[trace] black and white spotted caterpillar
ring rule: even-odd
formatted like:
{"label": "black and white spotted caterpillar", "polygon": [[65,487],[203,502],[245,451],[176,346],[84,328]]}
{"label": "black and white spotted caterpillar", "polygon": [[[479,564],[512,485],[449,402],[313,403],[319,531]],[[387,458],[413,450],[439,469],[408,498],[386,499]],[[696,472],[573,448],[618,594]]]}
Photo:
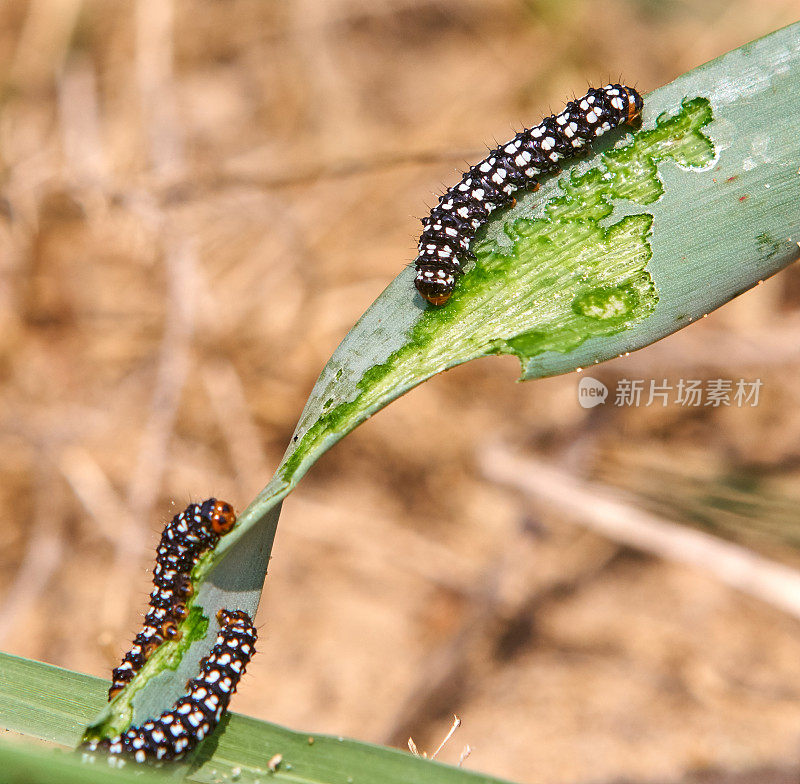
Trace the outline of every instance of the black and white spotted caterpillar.
{"label": "black and white spotted caterpillar", "polygon": [[246,667],[255,652],[257,633],[248,614],[241,610],[233,611],[223,609],[216,615],[221,627],[209,655],[201,661],[200,674],[187,683],[188,692],[157,718],[129,728],[126,732],[112,738],[92,741],[87,744],[88,750],[106,749],[112,755],[130,754],[137,762],[174,760],[180,758],[190,751],[215,729],[223,715]]}
{"label": "black and white spotted caterpillar", "polygon": [[476,232],[497,208],[515,204],[512,193],[522,188],[538,189],[538,176],[559,171],[559,161],[579,154],[597,137],[618,126],[635,122],[641,113],[643,102],[638,92],[629,86],[610,84],[600,88],[593,88],[582,98],[569,102],[561,113],[547,117],[538,125],[517,134],[511,141],[492,150],[485,159],[468,170],[458,184],[447,190],[428,216],[422,220],[423,230],[419,240],[415,284],[421,295],[433,305],[442,305],[451,297],[464,260],[471,258],[470,244]]}
{"label": "black and white spotted caterpillar", "polygon": [[197,504],[191,504],[182,512],[176,515],[164,528],[157,551],[156,564],[153,571],[154,589],[150,595],[149,609],[145,617],[142,631],[136,636],[132,647],[125,655],[120,665],[113,670],[109,699],[117,695],[133,678],[156,648],[168,639],[176,639],[179,633],[178,625],[186,616],[186,601],[192,593],[191,570],[205,551],[214,547],[221,536],[232,528],[236,520],[233,508],[225,502],[212,498]]}

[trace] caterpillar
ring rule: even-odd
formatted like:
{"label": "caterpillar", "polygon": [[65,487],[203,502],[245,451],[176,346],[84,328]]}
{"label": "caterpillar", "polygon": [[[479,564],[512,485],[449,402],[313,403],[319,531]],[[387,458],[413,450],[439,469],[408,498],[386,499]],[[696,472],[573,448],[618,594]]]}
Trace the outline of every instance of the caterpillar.
{"label": "caterpillar", "polygon": [[112,755],[131,754],[137,762],[179,759],[194,748],[215,729],[227,708],[232,695],[236,690],[238,683],[255,651],[257,633],[249,616],[245,611],[221,609],[216,615],[221,628],[208,656],[201,661],[199,675],[187,682],[187,693],[157,718],[136,726],[113,738],[90,741],[86,746],[90,752],[104,747]]}
{"label": "caterpillar", "polygon": [[601,88],[592,88],[583,97],[568,103],[561,113],[544,118],[540,124],[520,132],[509,142],[491,150],[486,158],[466,171],[460,181],[443,194],[429,216],[422,219],[423,229],[418,245],[418,255],[414,263],[416,269],[415,286],[424,299],[436,306],[446,303],[453,292],[457,278],[463,271],[462,262],[475,257],[470,250],[471,240],[496,209],[515,204],[512,193],[522,188],[539,189],[539,175],[558,172],[560,160],[578,155],[597,137],[621,125],[634,123],[640,116],[643,105],[642,97],[635,89],[621,84],[609,84]]}
{"label": "caterpillar", "polygon": [[186,616],[186,602],[193,592],[190,576],[193,567],[204,552],[214,547],[221,536],[232,528],[236,520],[232,507],[226,502],[211,498],[197,504],[191,504],[168,523],[163,530],[157,552],[153,576],[154,588],[150,595],[149,605],[142,630],[135,638],[132,647],[112,673],[112,684],[109,690],[109,700],[118,694],[133,678],[156,648],[168,639],[176,639],[179,634],[178,625]]}

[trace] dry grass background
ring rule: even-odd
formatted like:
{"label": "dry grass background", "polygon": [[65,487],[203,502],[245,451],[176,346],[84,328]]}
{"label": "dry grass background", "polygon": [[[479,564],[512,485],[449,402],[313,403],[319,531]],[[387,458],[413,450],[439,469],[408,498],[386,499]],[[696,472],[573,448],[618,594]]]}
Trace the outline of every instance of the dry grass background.
{"label": "dry grass background", "polygon": [[[458,165],[586,86],[621,74],[645,91],[718,54],[794,20],[799,6],[787,0],[528,0],[295,0],[281,4],[249,0],[5,0],[0,6],[0,158],[0,509],[0,646],[8,651],[106,677],[135,632],[148,588],[152,551],[162,522],[191,499],[216,494],[244,508],[276,466],[317,373],[348,328],[413,253],[418,216]],[[285,505],[259,618],[264,641],[234,707],[293,727],[403,745],[410,733],[422,748],[433,748],[456,711],[465,723],[443,756],[452,762],[467,742],[474,750],[466,765],[524,782],[699,781],[797,781],[800,755],[800,629],[796,620],[723,587],[702,573],[627,551],[481,477],[477,457],[489,443],[505,442],[632,494],[649,507],[755,544],[793,562],[800,462],[799,276],[790,270],[664,343],[596,369],[597,378],[761,377],[762,405],[753,409],[578,408],[574,376],[515,385],[516,363],[509,358],[473,363],[431,381],[385,410],[324,457]]]}

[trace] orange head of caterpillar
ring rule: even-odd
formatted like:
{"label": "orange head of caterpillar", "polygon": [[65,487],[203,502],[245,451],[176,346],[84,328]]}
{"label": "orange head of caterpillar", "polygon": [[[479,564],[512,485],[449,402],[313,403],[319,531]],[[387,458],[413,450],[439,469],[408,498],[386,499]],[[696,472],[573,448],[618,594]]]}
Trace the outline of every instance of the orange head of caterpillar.
{"label": "orange head of caterpillar", "polygon": [[626,122],[629,124],[635,123],[640,117],[643,106],[643,100],[640,94],[635,89],[625,86],[622,89],[627,100],[627,117]]}
{"label": "orange head of caterpillar", "polygon": [[419,265],[415,280],[415,285],[422,297],[435,306],[443,305],[448,301],[454,290],[456,279],[450,270],[430,265]]}
{"label": "orange head of caterpillar", "polygon": [[226,533],[231,530],[236,521],[236,516],[231,505],[223,501],[216,500],[214,504],[211,513],[211,517],[212,529],[216,534],[221,535]]}

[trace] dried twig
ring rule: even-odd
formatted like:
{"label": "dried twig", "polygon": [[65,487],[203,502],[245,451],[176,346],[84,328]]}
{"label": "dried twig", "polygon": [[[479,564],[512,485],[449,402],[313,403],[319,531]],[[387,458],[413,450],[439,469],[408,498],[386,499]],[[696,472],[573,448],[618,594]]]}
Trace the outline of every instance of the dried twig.
{"label": "dried twig", "polygon": [[297,187],[306,187],[321,182],[358,177],[406,167],[423,167],[445,163],[450,163],[456,166],[468,166],[467,162],[486,153],[484,148],[454,150],[438,149],[381,153],[376,156],[327,161],[323,160],[299,170],[295,167],[292,171],[268,173],[243,173],[223,170],[209,173],[201,178],[180,185],[182,191],[195,189],[199,191],[243,187],[250,187],[263,191]]}
{"label": "dried twig", "polygon": [[[436,649],[427,654],[419,676],[399,701],[400,707],[382,735],[383,743],[397,746],[413,727],[417,732],[423,723],[440,714],[442,708],[467,699],[470,683],[491,654],[486,651],[497,647],[498,639],[507,627],[500,619],[506,620],[533,616],[551,601],[558,601],[583,587],[601,573],[614,558],[618,548],[611,546],[604,551],[593,543],[590,549],[583,540],[576,541],[570,552],[569,564],[559,563],[560,571],[554,575],[539,575],[539,580],[533,579],[532,573],[541,571],[541,564],[529,556],[534,543],[524,528],[505,533],[503,550],[483,567],[483,573],[472,582],[477,588],[472,591],[468,608],[457,630]],[[518,585],[519,590],[509,592],[508,587]]]}
{"label": "dried twig", "polygon": [[[329,505],[304,495],[293,501],[293,524],[286,527],[285,536],[298,537],[344,551],[351,557],[354,563],[369,563],[374,568],[384,570],[396,570],[415,573],[432,585],[440,586],[457,594],[470,596],[483,595],[483,589],[476,590],[474,586],[483,585],[483,576],[473,562],[449,547],[381,516],[369,508],[350,510],[347,520],[336,519],[331,513]],[[365,537],[359,533],[369,528],[371,536]],[[387,549],[384,542],[393,542],[392,548]],[[400,558],[396,557],[399,552],[404,555]]]}
{"label": "dried twig", "polygon": [[75,186],[88,186],[104,196],[103,190],[110,187],[109,178],[108,155],[104,145],[100,112],[97,77],[93,62],[87,56],[72,56],[57,81],[57,91],[59,126],[68,180]]}
{"label": "dried twig", "polygon": [[94,522],[92,529],[94,535],[99,536],[128,553],[129,557],[134,558],[144,554],[145,549],[142,542],[137,539],[128,540],[128,533],[134,526],[128,507],[116,491],[105,472],[89,452],[82,447],[71,446],[64,449],[56,458],[58,468],[75,494]]}
{"label": "dried twig", "polygon": [[[461,725],[461,719],[456,715],[454,715],[452,724],[448,732],[435,751],[430,756],[425,752],[419,752],[417,745],[411,737],[408,738],[408,748],[414,756],[419,756],[426,758],[435,759],[457,730]],[[462,752],[460,763],[461,764],[468,754],[469,745]]]}
{"label": "dried twig", "polygon": [[28,4],[27,13],[14,54],[10,70],[12,83],[23,85],[28,89],[49,84],[54,71],[58,71],[68,51],[71,38],[83,5],[83,0],[34,0]]}
{"label": "dried twig", "polygon": [[479,457],[481,468],[486,478],[513,487],[570,515],[575,521],[625,545],[654,554],[660,557],[700,568],[730,586],[766,602],[800,619],[800,572],[765,558],[745,548],[666,520],[641,510],[623,496],[575,478],[566,472],[540,460],[514,455],[504,447],[493,447],[485,450]]}
{"label": "dried twig", "polygon": [[[173,432],[180,400],[191,366],[191,348],[194,329],[194,308],[198,260],[193,241],[158,209],[157,200],[149,194],[140,194],[131,204],[162,238],[167,279],[166,324],[159,352],[157,369],[148,418],[140,442],[137,463],[128,487],[127,502],[133,524],[130,535],[138,551],[147,534],[146,525],[157,499],[167,461],[168,446]],[[144,115],[149,133],[151,166],[156,177],[163,180],[181,176],[185,166],[179,125],[174,115],[174,93],[172,81],[173,35],[173,3],[160,0],[139,0],[136,7],[137,74]],[[110,573],[117,582],[120,572],[130,574],[137,563],[131,559],[127,547],[116,547]],[[103,613],[103,621],[110,623],[121,615],[117,609],[109,609]]]}
{"label": "dried twig", "polygon": [[271,472],[262,445],[262,440],[246,399],[242,380],[232,363],[223,359],[205,364],[200,374],[221,432],[228,445],[228,450],[245,497],[254,494],[264,485]]}
{"label": "dried twig", "polygon": [[61,520],[56,511],[60,505],[53,501],[57,491],[54,486],[54,472],[48,460],[42,459],[38,491],[35,495],[36,500],[32,525],[28,531],[26,550],[12,583],[0,604],[0,643],[17,626],[19,619],[25,617],[44,593],[53,575],[62,561],[65,543]]}

